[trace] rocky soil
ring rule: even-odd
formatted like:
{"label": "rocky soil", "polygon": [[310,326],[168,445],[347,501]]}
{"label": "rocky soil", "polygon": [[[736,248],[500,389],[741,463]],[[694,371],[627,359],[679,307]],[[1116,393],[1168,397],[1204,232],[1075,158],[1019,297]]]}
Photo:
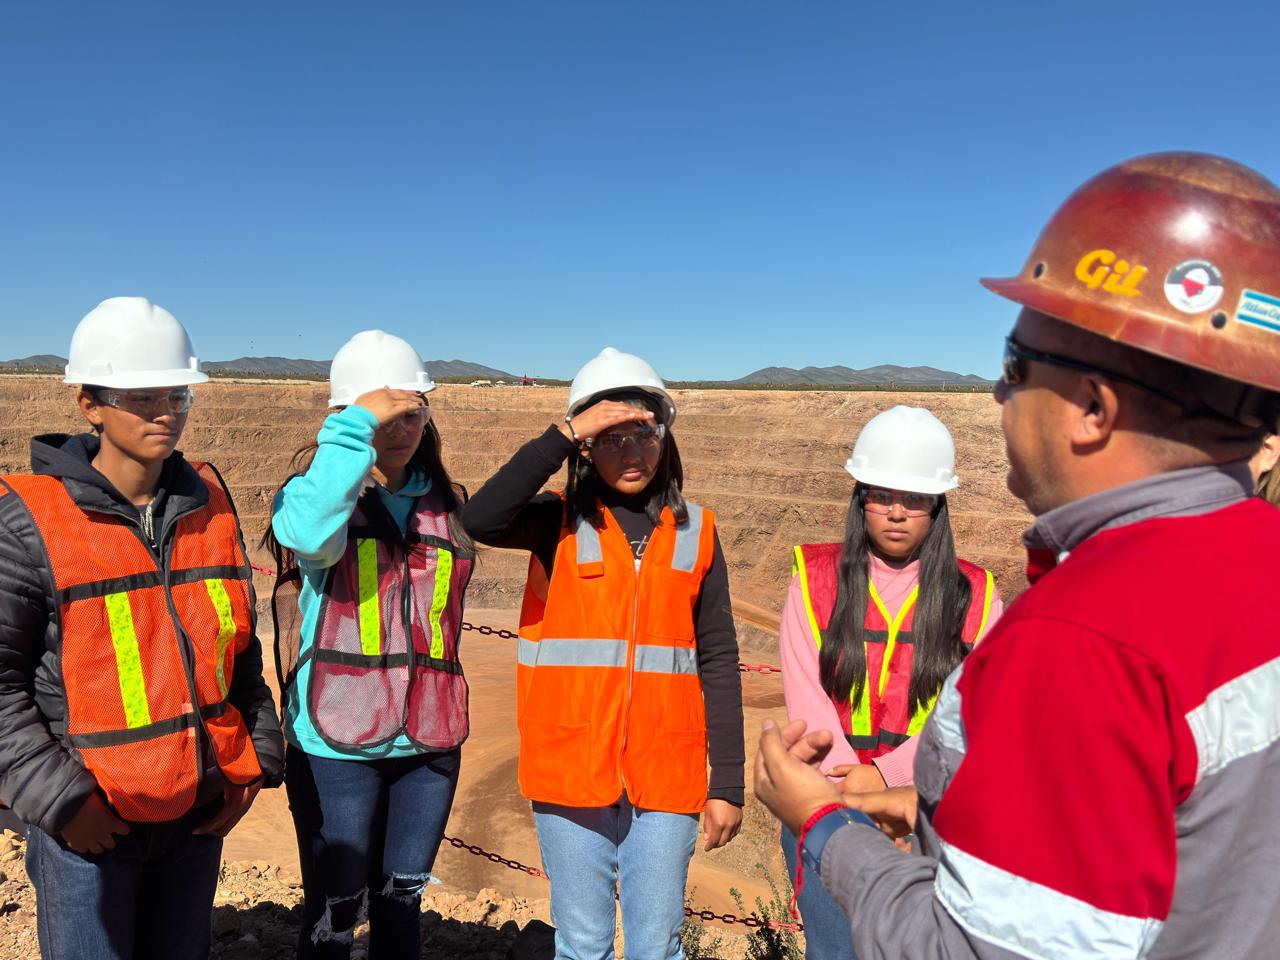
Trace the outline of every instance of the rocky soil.
{"label": "rocky soil", "polygon": [[[430,887],[424,895],[421,925],[424,958],[456,958],[460,960],[550,960],[554,955],[554,930],[549,924],[549,901],[512,897],[489,887],[472,896]],[[302,895],[300,878],[277,865],[261,861],[238,861],[224,864],[214,902],[211,960],[286,960],[293,957],[300,924]],[[23,865],[24,843],[19,835],[7,829],[0,838],[0,959],[5,960],[39,960],[35,895]],[[724,931],[692,934],[716,953],[702,952],[701,958],[747,956],[747,940]],[[368,926],[362,923],[356,930],[352,960],[368,960]],[[616,946],[620,957],[622,945],[620,937]]]}

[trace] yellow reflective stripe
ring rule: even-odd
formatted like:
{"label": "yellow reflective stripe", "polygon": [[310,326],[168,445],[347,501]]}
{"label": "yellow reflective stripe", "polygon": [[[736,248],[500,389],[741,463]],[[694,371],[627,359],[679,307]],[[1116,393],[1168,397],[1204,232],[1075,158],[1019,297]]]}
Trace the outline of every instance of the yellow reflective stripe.
{"label": "yellow reflective stripe", "polygon": [[918,734],[934,708],[938,695],[935,693],[926,704],[918,708],[915,712],[910,721],[907,733],[908,736],[914,736]]}
{"label": "yellow reflective stripe", "polygon": [[800,577],[801,590],[812,634],[820,651],[822,644],[822,634],[813,608],[801,546],[795,546],[794,551],[792,571],[794,575],[798,573]]}
{"label": "yellow reflective stripe", "polygon": [[357,538],[358,587],[359,595],[359,620],[361,651],[365,656],[378,656],[381,652],[381,629],[377,541],[370,538]]}
{"label": "yellow reflective stripe", "polygon": [[869,594],[876,604],[888,628],[888,638],[882,664],[881,674],[879,679],[878,694],[883,695],[887,682],[891,660],[896,647],[897,636],[908,613],[918,598],[919,585],[914,586],[895,617],[890,618],[885,607],[878,594],[872,581],[868,578]]}
{"label": "yellow reflective stripe", "polygon": [[104,600],[108,617],[109,628],[116,658],[119,682],[127,727],[131,729],[152,723],[146,692],[139,647],[134,625],[128,594],[121,592],[104,595]]}
{"label": "yellow reflective stripe", "polygon": [[981,639],[986,629],[994,594],[994,578],[990,571],[985,571],[985,591],[982,617],[977,631],[974,637],[974,643]]}
{"label": "yellow reflective stripe", "polygon": [[429,616],[431,635],[431,658],[444,659],[444,642],[441,625],[441,617],[449,595],[453,558],[451,552],[444,550],[437,550],[437,562],[432,603]]}
{"label": "yellow reflective stripe", "polygon": [[223,582],[219,579],[206,579],[205,583],[207,591],[219,621],[219,630],[216,640],[216,677],[221,697],[225,699],[228,694],[228,687],[225,675],[225,657],[227,648],[237,632],[230,599]]}
{"label": "yellow reflective stripe", "polygon": [[851,726],[850,733],[856,736],[871,736],[870,703],[870,681],[869,670],[864,682],[862,696],[858,702],[852,705]]}

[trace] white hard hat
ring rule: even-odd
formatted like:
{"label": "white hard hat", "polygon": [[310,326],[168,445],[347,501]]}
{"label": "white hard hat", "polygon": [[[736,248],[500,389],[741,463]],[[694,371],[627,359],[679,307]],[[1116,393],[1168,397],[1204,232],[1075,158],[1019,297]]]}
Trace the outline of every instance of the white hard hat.
{"label": "white hard hat", "polygon": [[73,333],[63,382],[124,389],[188,385],[207,382],[208,376],[199,370],[199,363],[186,330],[172,314],[142,297],[114,297],[103,301],[81,320]]}
{"label": "white hard hat", "polygon": [[607,347],[579,370],[572,382],[569,393],[568,414],[575,415],[603,395],[630,389],[655,396],[661,401],[667,426],[673,423],[676,415],[675,404],[664,383],[652,366],[638,356],[621,352],[612,347]]}
{"label": "white hard hat", "polygon": [[947,428],[929,410],[899,405],[874,417],[863,427],[856,440],[852,454],[844,468],[861,484],[903,491],[936,495],[956,488],[959,482],[955,474],[955,449],[953,440]]}
{"label": "white hard hat", "polygon": [[330,366],[330,406],[348,406],[366,392],[384,387],[426,393],[437,388],[418,353],[406,340],[380,330],[368,330],[356,334],[338,350]]}

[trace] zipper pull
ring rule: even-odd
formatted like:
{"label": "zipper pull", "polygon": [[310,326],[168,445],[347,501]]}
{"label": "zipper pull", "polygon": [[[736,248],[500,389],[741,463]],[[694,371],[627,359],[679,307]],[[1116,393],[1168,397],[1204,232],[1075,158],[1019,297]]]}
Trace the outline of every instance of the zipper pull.
{"label": "zipper pull", "polygon": [[154,528],[154,515],[153,511],[154,503],[154,499],[147,503],[141,512],[140,518],[143,531],[149,542],[154,549],[158,546],[156,542]]}

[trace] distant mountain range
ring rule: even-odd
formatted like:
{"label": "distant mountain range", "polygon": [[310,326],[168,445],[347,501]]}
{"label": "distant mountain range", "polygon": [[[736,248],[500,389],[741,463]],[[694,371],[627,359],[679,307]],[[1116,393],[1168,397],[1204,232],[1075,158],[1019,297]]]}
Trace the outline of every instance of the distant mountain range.
{"label": "distant mountain range", "polygon": [[52,355],[37,355],[29,357],[5,361],[0,361],[0,371],[62,371],[66,363],[66,359]]}
{"label": "distant mountain range", "polygon": [[[243,357],[234,360],[205,362],[201,365],[206,372],[224,375],[242,375],[275,378],[327,378],[330,362],[324,361],[275,357]],[[440,378],[519,379],[510,373],[480,364],[459,360],[429,360],[426,365],[431,376]],[[67,362],[65,358],[51,355],[40,355],[0,362],[0,371],[35,371],[62,372]]]}
{"label": "distant mountain range", "polygon": [[798,386],[885,386],[889,385],[921,387],[949,385],[989,386],[993,381],[970,374],[964,375],[927,366],[906,367],[886,364],[860,369],[838,365],[825,367],[807,366],[801,369],[786,367],[766,367],[731,382],[736,384]]}
{"label": "distant mountain range", "polygon": [[[837,365],[823,367],[809,366],[799,369],[775,366],[763,368],[738,379],[724,382],[737,385],[784,386],[882,386],[915,387],[965,386],[984,387],[993,384],[990,380],[970,374],[964,375],[927,366],[906,367],[886,364],[860,369]],[[286,379],[295,378],[319,379],[328,376],[329,361],[269,357],[242,357],[234,360],[205,362],[202,367],[209,373]],[[467,378],[497,380],[519,380],[518,376],[489,366],[462,360],[427,360],[428,370],[433,378]],[[0,371],[38,371],[61,372],[67,363],[64,358],[52,355],[39,355],[30,357],[0,362]]]}

